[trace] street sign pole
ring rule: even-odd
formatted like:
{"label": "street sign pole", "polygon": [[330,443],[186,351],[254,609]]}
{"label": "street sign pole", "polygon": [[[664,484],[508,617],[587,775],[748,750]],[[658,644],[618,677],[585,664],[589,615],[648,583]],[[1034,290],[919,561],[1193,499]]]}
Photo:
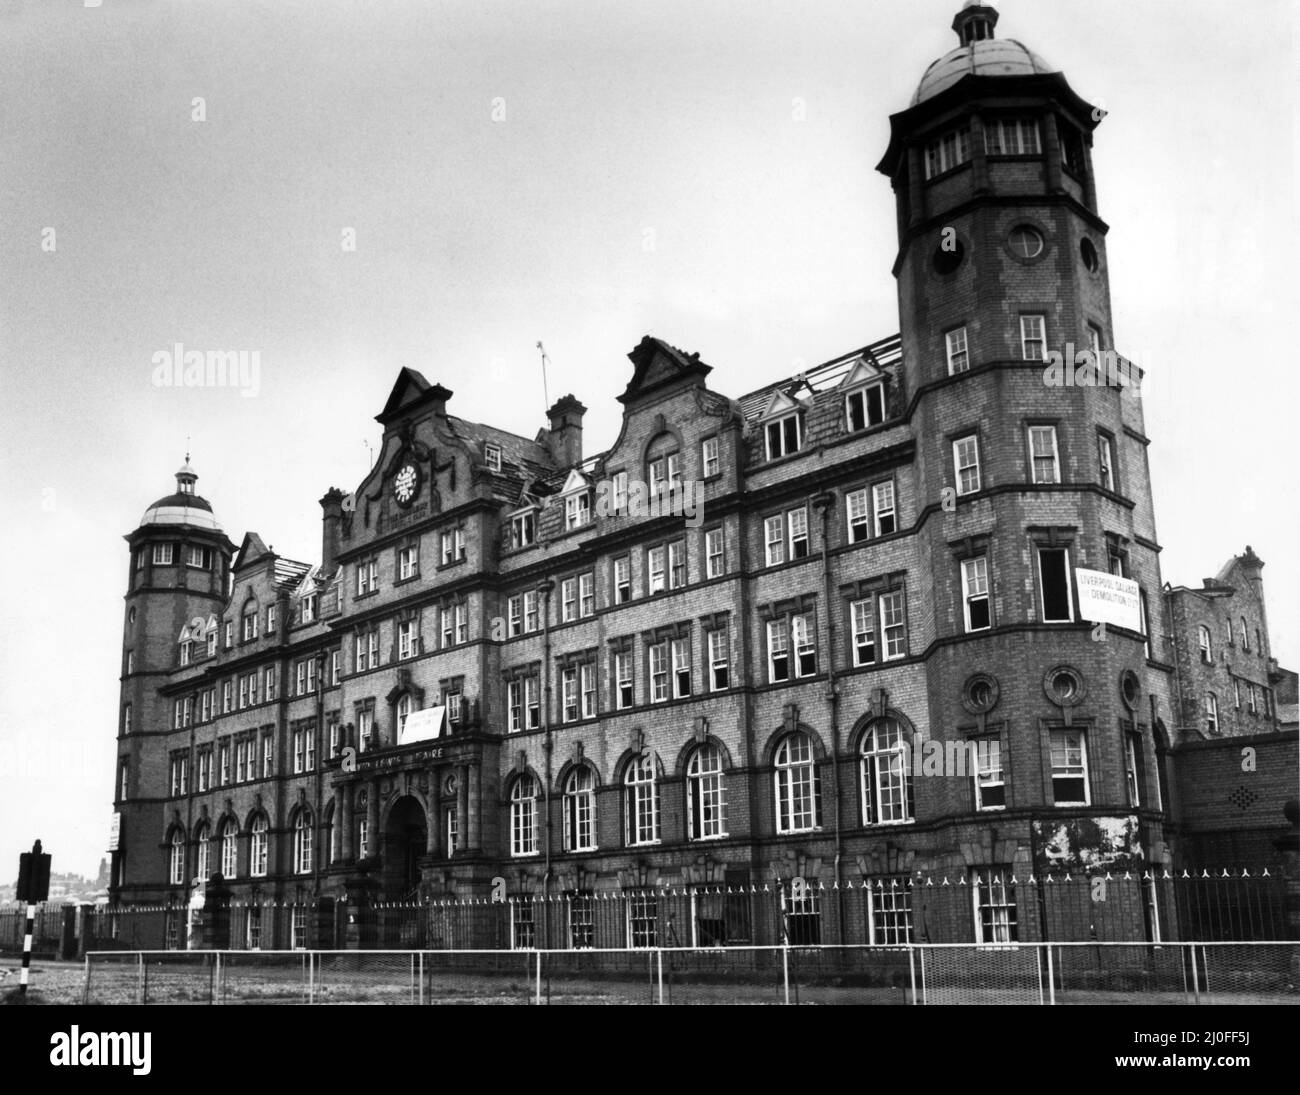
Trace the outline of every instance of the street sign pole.
{"label": "street sign pole", "polygon": [[20,996],[25,996],[30,977],[30,960],[33,941],[36,904],[48,898],[51,856],[42,852],[41,840],[37,839],[30,853],[21,853],[16,898],[27,903],[25,931],[19,989]]}

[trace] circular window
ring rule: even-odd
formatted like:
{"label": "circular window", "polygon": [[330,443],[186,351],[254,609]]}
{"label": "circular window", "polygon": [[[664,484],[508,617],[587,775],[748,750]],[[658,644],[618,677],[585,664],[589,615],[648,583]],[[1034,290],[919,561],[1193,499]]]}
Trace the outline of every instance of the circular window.
{"label": "circular window", "polygon": [[951,247],[946,247],[941,243],[934,253],[932,259],[933,269],[940,275],[949,275],[956,271],[962,263],[964,256],[964,246],[960,239],[952,240]]}
{"label": "circular window", "polygon": [[1042,236],[1036,229],[1022,225],[1013,229],[1008,238],[1008,244],[1013,254],[1021,258],[1035,258],[1042,254],[1044,247],[1044,241]]}
{"label": "circular window", "polygon": [[977,673],[968,678],[963,688],[962,703],[966,710],[973,714],[983,714],[993,709],[997,704],[1000,694],[999,684],[996,678],[986,673]]}
{"label": "circular window", "polygon": [[1082,260],[1086,268],[1090,272],[1096,272],[1099,266],[1099,257],[1096,249],[1091,240],[1085,237],[1080,244],[1080,251]]}
{"label": "circular window", "polygon": [[1125,670],[1120,676],[1120,687],[1121,697],[1125,705],[1131,710],[1136,709],[1141,695],[1141,688],[1139,679],[1136,673],[1131,670]]}
{"label": "circular window", "polygon": [[1049,670],[1044,678],[1044,690],[1048,699],[1055,705],[1063,707],[1074,706],[1083,701],[1085,690],[1082,675],[1071,666],[1061,665]]}

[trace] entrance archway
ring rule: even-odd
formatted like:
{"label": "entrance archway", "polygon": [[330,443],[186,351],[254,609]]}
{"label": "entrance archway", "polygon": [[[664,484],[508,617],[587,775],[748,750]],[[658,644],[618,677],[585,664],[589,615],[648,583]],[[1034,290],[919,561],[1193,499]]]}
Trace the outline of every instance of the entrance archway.
{"label": "entrance archway", "polygon": [[391,900],[404,900],[414,896],[420,881],[420,860],[427,852],[427,820],[423,809],[417,800],[410,796],[403,796],[396,801],[388,815],[384,833],[382,877],[385,896]]}

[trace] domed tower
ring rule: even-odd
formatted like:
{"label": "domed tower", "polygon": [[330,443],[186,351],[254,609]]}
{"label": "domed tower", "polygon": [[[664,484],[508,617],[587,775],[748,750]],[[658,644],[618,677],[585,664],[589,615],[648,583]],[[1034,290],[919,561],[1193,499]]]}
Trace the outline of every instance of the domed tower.
{"label": "domed tower", "polygon": [[[1076,94],[1063,75],[1022,43],[997,37],[997,10],[973,0],[953,18],[958,45],[927,68],[907,109],[892,116],[890,144],[878,167],[895,188],[899,250],[895,261],[904,363],[913,412],[921,502],[935,507],[921,534],[930,561],[937,647],[929,663],[931,706],[940,733],[987,731],[998,740],[1006,782],[983,807],[1057,823],[1104,814],[1129,821],[1148,851],[1159,846],[1157,764],[1151,728],[1168,696],[1168,677],[1138,612],[1132,627],[1098,626],[1080,610],[1081,568],[1136,580],[1145,602],[1159,605],[1160,580],[1139,386],[1128,383],[1128,362],[1115,360],[1104,221],[1099,214],[1091,149],[1102,112]],[[971,809],[954,800],[932,805],[961,814]]]}
{"label": "domed tower", "polygon": [[197,476],[187,457],[185,465],[176,473],[176,491],[150,505],[136,529],[125,537],[130,547],[123,641],[118,739],[118,764],[113,797],[122,828],[112,867],[112,888],[115,898],[122,886],[158,878],[157,859],[147,859],[160,840],[158,802],[165,797],[169,748],[181,747],[161,734],[178,729],[188,735],[189,725],[176,728],[172,701],[157,692],[175,673],[185,671],[207,656],[209,633],[214,635],[227,595],[231,557],[236,547],[226,536],[208,501],[196,494]]}

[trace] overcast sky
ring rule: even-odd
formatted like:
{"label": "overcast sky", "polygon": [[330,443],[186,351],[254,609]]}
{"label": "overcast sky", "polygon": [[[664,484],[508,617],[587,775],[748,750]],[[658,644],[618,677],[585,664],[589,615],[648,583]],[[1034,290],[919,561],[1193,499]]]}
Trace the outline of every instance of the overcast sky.
{"label": "overcast sky", "polygon": [[[949,26],[960,0],[433,3],[105,0],[97,7],[45,0],[5,0],[0,13],[0,327],[4,599],[0,613],[0,878],[13,879],[18,851],[40,835],[59,869],[93,874],[108,843],[128,533],[151,501],[171,491],[189,436],[200,487],[236,543],[250,528],[288,557],[318,560],[320,495],[332,485],[353,489],[368,468],[378,412],[402,365],[454,390],[451,412],[532,436],[545,419],[537,340],[550,352],[549,398],[571,390],[585,402],[588,453],[614,441],[630,350],[648,331],[704,358],[715,388],[734,396],[897,331],[895,214],[890,183],[873,170],[887,143],[888,115],[906,107],[925,65],[957,44]],[[1164,580],[1195,585],[1250,543],[1263,559],[1274,650],[1285,665],[1299,661],[1294,335],[1296,308],[1294,13],[1286,2],[1005,1],[997,34],[1021,40],[1065,72],[1078,93],[1109,110],[1094,145],[1101,215],[1108,221],[1116,347],[1150,371],[1144,397]],[[153,355],[179,342],[187,348],[260,352],[258,393],[155,387]]]}

